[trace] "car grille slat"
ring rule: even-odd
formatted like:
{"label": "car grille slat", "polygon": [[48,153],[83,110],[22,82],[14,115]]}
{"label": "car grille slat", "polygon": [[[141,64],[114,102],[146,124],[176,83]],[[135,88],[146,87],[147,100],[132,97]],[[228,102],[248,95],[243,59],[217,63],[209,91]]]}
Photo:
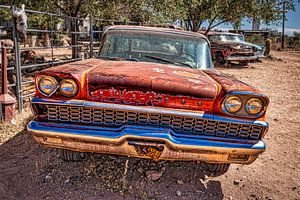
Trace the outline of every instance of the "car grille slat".
{"label": "car grille slat", "polygon": [[47,105],[47,117],[49,121],[82,123],[115,126],[120,126],[126,124],[138,124],[147,125],[166,126],[172,128],[175,133],[183,135],[199,135],[220,137],[245,139],[256,140],[260,138],[265,129],[266,128],[261,126],[219,121],[208,119],[194,118],[175,115],[155,114],[152,113],[116,110],[108,109],[102,109],[82,107],[72,106],[65,106]]}

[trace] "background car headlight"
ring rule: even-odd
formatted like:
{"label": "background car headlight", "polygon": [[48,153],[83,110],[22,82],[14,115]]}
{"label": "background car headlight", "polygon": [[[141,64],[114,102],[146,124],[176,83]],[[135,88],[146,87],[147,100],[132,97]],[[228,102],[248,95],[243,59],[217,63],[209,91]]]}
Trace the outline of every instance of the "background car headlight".
{"label": "background car headlight", "polygon": [[242,106],[242,102],[240,98],[236,96],[231,96],[227,98],[224,103],[224,106],[227,112],[231,113],[235,113],[239,111],[240,110]]}
{"label": "background car headlight", "polygon": [[58,88],[58,84],[57,80],[53,77],[49,76],[38,76],[36,80],[37,80],[37,85],[39,92],[48,97],[52,95],[57,89]]}
{"label": "background car headlight", "polygon": [[60,90],[63,96],[64,95],[66,97],[72,97],[76,95],[78,91],[78,87],[75,81],[71,79],[65,79],[60,82]]}
{"label": "background car headlight", "polygon": [[261,112],[263,108],[263,103],[260,99],[256,98],[252,98],[250,99],[246,102],[246,103],[245,107],[248,114],[255,115]]}

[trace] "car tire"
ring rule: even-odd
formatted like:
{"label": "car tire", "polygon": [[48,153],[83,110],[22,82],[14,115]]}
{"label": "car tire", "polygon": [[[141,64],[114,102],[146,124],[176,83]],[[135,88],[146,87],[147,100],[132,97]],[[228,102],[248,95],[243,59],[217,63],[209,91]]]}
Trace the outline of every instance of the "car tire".
{"label": "car tire", "polygon": [[209,163],[204,162],[200,163],[202,164],[201,166],[204,170],[209,172],[214,175],[221,175],[227,172],[230,166],[230,164],[228,163]]}
{"label": "car tire", "polygon": [[245,66],[247,66],[249,63],[249,61],[242,61],[241,60],[240,65]]}
{"label": "car tire", "polygon": [[224,58],[223,54],[219,52],[218,52],[216,53],[215,54],[215,59],[217,63],[221,65],[225,65],[227,63],[225,59]]}
{"label": "car tire", "polygon": [[87,156],[87,154],[85,153],[77,152],[65,149],[58,149],[58,152],[59,158],[65,161],[72,162],[76,162],[84,160]]}

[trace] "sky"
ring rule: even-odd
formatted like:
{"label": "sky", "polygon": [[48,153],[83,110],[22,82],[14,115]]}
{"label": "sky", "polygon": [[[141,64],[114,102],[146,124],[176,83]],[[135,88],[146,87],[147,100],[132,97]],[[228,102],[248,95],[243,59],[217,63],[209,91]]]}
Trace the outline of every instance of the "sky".
{"label": "sky", "polygon": [[[300,3],[298,2],[296,2],[296,11],[289,11],[286,15],[287,20],[285,24],[286,30],[285,28],[285,33],[288,35],[293,35],[293,31],[300,32]],[[277,31],[281,32],[281,28],[282,24],[281,22],[277,24],[279,25],[273,25],[265,26],[267,25],[262,25],[261,28],[269,28],[275,30],[279,30]],[[251,23],[249,23],[249,22],[245,20],[241,23],[243,23],[242,29],[251,29],[252,27]],[[230,25],[222,25],[217,28],[230,28],[231,30],[232,26]]]}

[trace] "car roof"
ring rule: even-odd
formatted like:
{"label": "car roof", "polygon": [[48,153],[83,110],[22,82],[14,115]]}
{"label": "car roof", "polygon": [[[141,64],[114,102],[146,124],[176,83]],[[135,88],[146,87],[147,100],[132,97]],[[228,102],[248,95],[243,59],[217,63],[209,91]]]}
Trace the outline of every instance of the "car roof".
{"label": "car roof", "polygon": [[205,35],[197,33],[198,32],[184,31],[186,30],[167,28],[157,27],[141,26],[123,25],[114,25],[116,26],[111,26],[106,29],[105,32],[109,31],[110,30],[127,30],[142,31],[153,32],[165,34],[177,34],[185,36],[198,37],[199,39],[199,37],[207,40],[207,38]]}
{"label": "car roof", "polygon": [[211,36],[212,35],[230,35],[241,36],[243,35],[235,33],[227,32],[222,32],[214,31],[210,31],[210,33],[209,31],[207,35]]}

